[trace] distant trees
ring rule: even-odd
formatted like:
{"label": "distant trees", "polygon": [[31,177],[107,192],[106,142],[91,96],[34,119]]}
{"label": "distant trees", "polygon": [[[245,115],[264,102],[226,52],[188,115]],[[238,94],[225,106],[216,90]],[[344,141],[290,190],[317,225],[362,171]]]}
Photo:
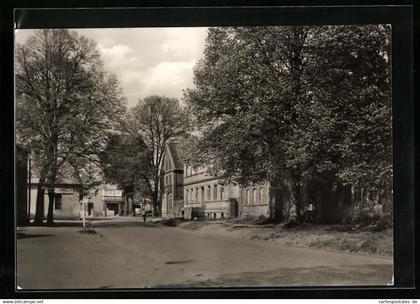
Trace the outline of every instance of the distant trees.
{"label": "distant trees", "polygon": [[39,167],[39,181],[35,222],[43,222],[44,212],[43,207],[44,187],[48,188],[49,204],[47,222],[53,222],[54,188],[60,169],[66,163],[75,168],[87,168],[87,162],[98,163],[98,152],[104,145],[108,135],[107,131],[113,128],[115,121],[124,111],[123,99],[117,79],[104,71],[95,42],[74,32],[62,29],[55,30],[40,30],[30,37],[24,45],[17,45],[16,50],[16,129],[18,142],[31,150]]}
{"label": "distant trees", "polygon": [[136,193],[143,197],[152,197],[152,190],[150,181],[154,178],[154,171],[151,165],[151,155],[141,136],[135,136],[124,133],[119,133],[110,136],[105,148],[99,155],[101,162],[104,175],[106,180],[117,185],[124,190],[126,201],[125,211],[128,215],[132,210],[133,194]]}
{"label": "distant trees", "polygon": [[145,175],[143,180],[151,194],[151,199],[155,215],[157,214],[161,201],[161,168],[166,144],[171,140],[178,138],[184,135],[188,128],[188,117],[177,99],[163,96],[153,95],[140,100],[138,104],[128,112],[128,116],[124,125],[125,133],[129,135],[134,139],[141,139],[147,149],[147,153],[142,154],[143,165],[147,167],[147,175]]}
{"label": "distant trees", "polygon": [[[238,28],[210,28],[203,59],[195,67],[195,89],[186,90],[185,101],[195,116],[201,132],[201,140],[196,150],[221,176],[243,183],[269,180],[276,185],[281,185],[289,191],[288,204],[295,205],[299,214],[305,198],[304,191],[312,185],[318,191],[329,193],[336,183],[383,189],[386,200],[390,201],[390,188],[392,177],[390,63],[390,32],[387,26],[374,25],[370,26],[334,26],[312,27],[299,26]],[[323,204],[327,207],[328,195],[323,195]]]}

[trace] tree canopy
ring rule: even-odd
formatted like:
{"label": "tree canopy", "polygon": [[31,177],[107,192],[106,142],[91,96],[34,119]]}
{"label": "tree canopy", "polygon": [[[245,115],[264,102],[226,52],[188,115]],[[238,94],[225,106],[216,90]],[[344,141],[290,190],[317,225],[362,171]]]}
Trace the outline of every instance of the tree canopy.
{"label": "tree canopy", "polygon": [[224,177],[244,183],[268,180],[287,184],[293,198],[299,200],[302,186],[310,181],[329,183],[337,181],[341,183],[365,186],[377,186],[391,183],[392,170],[390,64],[390,30],[386,25],[365,26],[324,26],[320,27],[290,26],[234,28],[209,28],[203,59],[196,65],[194,73],[195,88],[186,90],[185,101],[195,116],[200,128],[201,142],[196,151]]}
{"label": "tree canopy", "polygon": [[144,179],[150,192],[155,214],[159,206],[161,199],[161,170],[166,144],[184,135],[188,128],[188,118],[178,99],[161,96],[153,95],[140,100],[136,106],[128,111],[126,120],[124,126],[125,133],[129,135],[133,138],[140,138],[147,149],[147,153],[145,152],[143,160],[144,164],[147,168],[148,175]]}
{"label": "tree canopy", "polygon": [[80,176],[78,169],[87,167],[87,163],[98,163],[98,151],[105,145],[109,130],[114,128],[115,122],[124,111],[124,100],[117,79],[104,70],[95,42],[72,31],[61,29],[39,30],[22,45],[17,45],[16,50],[16,130],[18,142],[29,148],[39,166],[40,187],[38,188],[37,211],[36,221],[41,222],[43,217],[42,203],[40,201],[43,196],[42,186],[45,182],[49,187],[49,203],[48,222],[53,220],[54,186],[61,167],[66,163],[76,169],[75,175]]}

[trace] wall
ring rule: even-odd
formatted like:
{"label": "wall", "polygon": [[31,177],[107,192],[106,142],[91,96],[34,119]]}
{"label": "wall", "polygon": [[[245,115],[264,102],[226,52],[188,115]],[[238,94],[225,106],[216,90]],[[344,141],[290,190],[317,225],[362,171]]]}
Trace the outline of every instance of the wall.
{"label": "wall", "polygon": [[[56,188],[57,194],[61,194],[62,209],[54,209],[54,219],[70,219],[75,220],[79,219],[81,208],[79,200],[79,189],[76,187],[67,186],[69,187]],[[35,216],[36,208],[37,184],[33,184],[29,187],[31,187],[30,216],[32,220]],[[44,198],[44,214],[45,218],[47,217],[49,201],[47,191],[45,191]]]}
{"label": "wall", "polygon": [[240,217],[253,216],[260,216],[262,215],[268,217],[270,216],[270,203],[275,204],[275,202],[270,202],[270,200],[275,200],[269,183],[265,183],[261,184],[251,185],[247,187],[241,187],[240,192],[240,200],[239,198],[240,206]]}
{"label": "wall", "polygon": [[197,170],[192,170],[190,167],[184,166],[184,206],[188,208],[192,207],[201,209],[205,217],[211,219],[228,218],[235,217],[237,212],[235,206],[235,201],[239,200],[240,192],[240,187],[237,185],[224,183],[218,178],[209,174],[206,168],[201,168]]}
{"label": "wall", "polygon": [[16,199],[17,221],[18,225],[23,225],[28,223],[28,197],[27,199],[28,191],[27,185],[28,177],[27,157],[17,146],[16,179]]}

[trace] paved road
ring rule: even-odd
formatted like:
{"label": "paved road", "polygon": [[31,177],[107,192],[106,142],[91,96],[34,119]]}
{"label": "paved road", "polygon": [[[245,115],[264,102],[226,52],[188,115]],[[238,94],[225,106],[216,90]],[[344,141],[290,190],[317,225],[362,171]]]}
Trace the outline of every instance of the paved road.
{"label": "paved road", "polygon": [[277,245],[262,241],[247,241],[224,236],[207,235],[202,233],[138,222],[104,222],[93,225],[97,234],[80,234],[80,227],[25,227],[19,234],[17,249],[17,285],[24,289],[113,288],[181,287],[232,286],[285,286],[308,285],[384,285],[392,280],[392,260],[388,259],[337,253]]}

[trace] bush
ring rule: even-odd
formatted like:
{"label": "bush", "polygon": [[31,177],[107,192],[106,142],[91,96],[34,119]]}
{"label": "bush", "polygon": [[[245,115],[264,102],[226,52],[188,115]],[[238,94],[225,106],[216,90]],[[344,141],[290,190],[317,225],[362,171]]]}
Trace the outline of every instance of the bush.
{"label": "bush", "polygon": [[389,208],[388,204],[381,205],[375,201],[364,201],[354,205],[344,220],[345,224],[359,225],[360,226],[367,227],[372,230],[377,231],[386,229],[391,228],[393,223],[392,216],[392,208]]}

